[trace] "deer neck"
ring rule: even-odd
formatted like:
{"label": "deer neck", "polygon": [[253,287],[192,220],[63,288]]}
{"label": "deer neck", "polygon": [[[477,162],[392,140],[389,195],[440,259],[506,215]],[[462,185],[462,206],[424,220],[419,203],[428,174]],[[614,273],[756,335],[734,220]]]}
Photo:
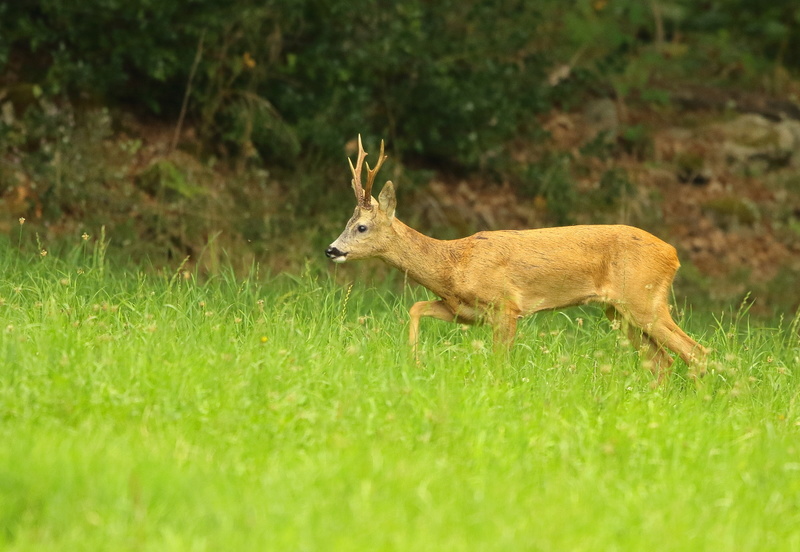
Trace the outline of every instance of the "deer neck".
{"label": "deer neck", "polygon": [[392,223],[392,229],[394,234],[390,247],[386,248],[379,256],[386,263],[400,270],[420,284],[443,297],[447,294],[453,261],[452,248],[450,242],[429,237],[411,228],[395,218]]}

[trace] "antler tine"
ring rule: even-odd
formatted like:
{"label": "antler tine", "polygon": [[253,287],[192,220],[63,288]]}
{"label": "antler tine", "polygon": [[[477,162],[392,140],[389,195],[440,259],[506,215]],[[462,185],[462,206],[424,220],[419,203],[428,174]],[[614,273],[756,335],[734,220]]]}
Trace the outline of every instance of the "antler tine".
{"label": "antler tine", "polygon": [[384,155],[384,142],[382,139],[378,161],[374,169],[370,169],[369,164],[366,164],[367,172],[367,182],[365,190],[365,202],[370,202],[371,192],[375,177],[380,169],[383,163],[389,156]]}
{"label": "antler tine", "polygon": [[356,166],[354,167],[351,159],[348,156],[348,160],[353,176],[351,183],[358,203],[370,206],[371,204],[368,198],[368,194],[365,198],[364,190],[361,183],[361,179],[362,167],[367,154],[364,150],[360,133],[358,136],[358,141],[359,151],[357,159]]}

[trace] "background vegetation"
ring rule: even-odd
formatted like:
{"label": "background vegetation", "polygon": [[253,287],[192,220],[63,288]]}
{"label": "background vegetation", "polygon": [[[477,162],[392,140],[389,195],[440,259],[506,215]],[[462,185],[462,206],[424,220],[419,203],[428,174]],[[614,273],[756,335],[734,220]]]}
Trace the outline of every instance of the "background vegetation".
{"label": "background vegetation", "polygon": [[[386,137],[392,161],[386,171],[401,183],[401,201],[418,226],[448,238],[481,228],[590,222],[627,222],[646,227],[679,246],[690,276],[695,263],[700,269],[683,290],[698,300],[714,296],[715,283],[724,274],[722,302],[738,301],[751,290],[768,303],[788,297],[790,311],[800,303],[798,292],[786,294],[800,267],[782,258],[799,252],[788,244],[800,239],[800,199],[795,168],[768,182],[770,206],[751,181],[769,177],[749,163],[732,175],[707,177],[702,149],[664,157],[657,132],[671,121],[695,128],[715,114],[723,118],[752,106],[742,94],[755,93],[772,119],[797,117],[800,8],[790,0],[757,5],[744,1],[640,0],[520,1],[301,1],[95,0],[77,3],[35,0],[0,5],[0,231],[13,232],[20,215],[51,237],[77,234],[106,225],[115,250],[134,260],[148,259],[159,266],[205,255],[204,267],[213,271],[225,251],[246,267],[255,257],[276,270],[297,269],[335,235],[349,207],[343,158],[357,133],[364,134],[369,149]],[[767,235],[784,254],[735,239],[726,249],[741,247],[743,258],[754,258],[753,247],[769,251],[770,265],[707,267],[692,253],[700,247],[708,260],[720,255],[697,241],[708,234],[699,219]],[[507,195],[525,208],[519,216],[496,209],[494,217],[469,217],[487,198],[480,194],[462,208],[443,205],[445,193],[429,199],[433,183],[443,181],[448,192],[464,181],[467,189]],[[591,109],[599,104],[601,123],[592,138],[568,145],[552,144],[560,127],[554,113],[581,114],[580,127],[593,128]],[[685,187],[709,181],[720,184],[722,197],[690,196],[699,208],[679,221],[661,203],[690,194]],[[654,186],[657,177],[638,168],[665,168],[675,175],[668,186]]]}
{"label": "background vegetation", "polygon": [[[75,4],[46,0],[4,5],[0,44],[0,61],[17,73],[18,82],[40,87],[41,93],[126,105],[173,118],[177,116],[196,57],[198,65],[191,91],[191,110],[206,138],[248,153],[250,144],[267,161],[285,160],[311,148],[337,157],[343,143],[359,131],[388,137],[398,150],[470,165],[533,122],[534,115],[556,104],[579,102],[629,71],[638,53],[655,45],[662,47],[676,35],[699,49],[681,52],[685,59],[671,70],[690,72],[699,64],[713,63],[703,74],[721,80],[748,82],[768,64],[781,63],[794,70],[800,58],[800,39],[792,30],[800,21],[800,10],[792,1],[774,2],[761,8],[743,0],[646,2],[632,0],[555,2],[448,0],[434,3],[415,1],[297,2],[237,0],[224,6],[208,0],[177,0],[172,2],[97,0]],[[570,62],[580,68],[580,78],[556,87],[542,86],[553,67]],[[657,74],[668,65],[649,55],[650,72]],[[647,88],[649,74],[621,86]]]}

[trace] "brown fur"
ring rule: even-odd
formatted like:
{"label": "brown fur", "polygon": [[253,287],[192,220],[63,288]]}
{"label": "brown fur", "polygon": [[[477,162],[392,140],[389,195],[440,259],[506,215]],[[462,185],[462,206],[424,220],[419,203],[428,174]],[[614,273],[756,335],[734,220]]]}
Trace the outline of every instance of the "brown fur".
{"label": "brown fur", "polygon": [[495,345],[511,345],[518,319],[539,311],[592,303],[605,304],[608,318],[618,321],[626,330],[630,340],[653,366],[660,379],[673,362],[666,349],[672,350],[690,365],[702,361],[708,351],[682,331],[671,318],[668,297],[674,276],[680,265],[674,247],[640,229],[622,225],[588,225],[531,230],[482,232],[457,240],[439,240],[424,236],[394,217],[396,200],[392,182],[387,182],[378,199],[369,198],[369,208],[360,203],[343,232],[328,250],[328,255],[338,261],[377,257],[400,270],[439,296],[440,300],[419,302],[411,306],[409,340],[416,351],[420,318],[425,317],[469,323],[484,322],[493,325]]}

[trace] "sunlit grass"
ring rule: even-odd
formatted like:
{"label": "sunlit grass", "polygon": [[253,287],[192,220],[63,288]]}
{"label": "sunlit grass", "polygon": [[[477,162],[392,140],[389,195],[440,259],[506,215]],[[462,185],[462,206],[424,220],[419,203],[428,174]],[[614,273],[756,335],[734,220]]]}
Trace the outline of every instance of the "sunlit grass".
{"label": "sunlit grass", "polygon": [[101,241],[87,240],[68,252],[21,256],[5,245],[0,291],[0,549],[27,550],[800,550],[800,434],[798,318],[765,325],[752,323],[745,312],[683,316],[682,325],[714,351],[709,373],[698,385],[686,378],[682,365],[660,388],[601,315],[591,309],[544,314],[521,324],[517,345],[508,357],[492,354],[490,330],[425,320],[422,329],[421,364],[415,363],[405,344],[407,306],[424,291],[410,290],[398,295],[388,290],[337,284],[320,273],[262,278],[221,275],[201,282],[183,269],[163,275],[114,271],[107,266]]}

